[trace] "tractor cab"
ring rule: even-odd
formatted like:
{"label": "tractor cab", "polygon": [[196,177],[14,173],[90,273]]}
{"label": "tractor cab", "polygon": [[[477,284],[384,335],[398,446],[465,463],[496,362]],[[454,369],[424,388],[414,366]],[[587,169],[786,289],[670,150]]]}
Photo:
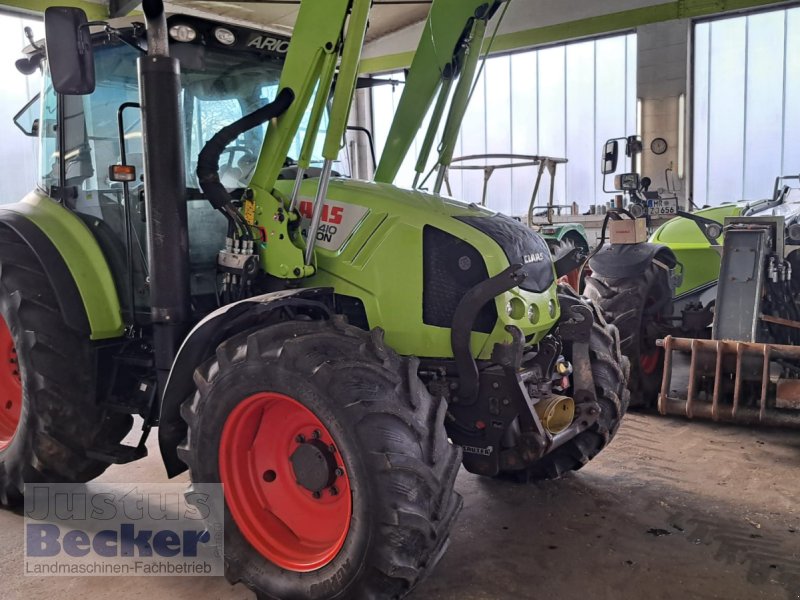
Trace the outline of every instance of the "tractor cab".
{"label": "tractor cab", "polygon": [[[19,67],[28,71],[31,65],[43,65],[44,85],[38,102],[30,102],[16,118],[24,132],[40,137],[39,189],[74,211],[90,227],[106,256],[120,294],[120,303],[129,323],[146,323],[149,317],[148,257],[144,192],[144,156],[137,62],[147,45],[145,29],[141,23],[129,22],[108,27],[93,26],[91,36],[95,68],[95,91],[85,95],[60,95],[55,92],[43,45],[32,45]],[[168,20],[170,53],[181,61],[181,105],[183,110],[184,154],[188,214],[192,304],[197,317],[216,307],[217,252],[225,245],[227,221],[206,201],[196,177],[197,157],[207,142],[221,129],[275,99],[289,39],[285,36],[183,15],[171,15]],[[219,163],[220,180],[233,196],[239,199],[252,177],[266,132],[266,124],[243,133],[223,150]],[[299,156],[305,129],[301,127],[284,165],[282,177],[294,179],[293,159]],[[60,133],[65,137],[63,159],[58,150]],[[321,162],[321,156],[315,156],[312,162]],[[339,164],[336,170],[349,171]]]}

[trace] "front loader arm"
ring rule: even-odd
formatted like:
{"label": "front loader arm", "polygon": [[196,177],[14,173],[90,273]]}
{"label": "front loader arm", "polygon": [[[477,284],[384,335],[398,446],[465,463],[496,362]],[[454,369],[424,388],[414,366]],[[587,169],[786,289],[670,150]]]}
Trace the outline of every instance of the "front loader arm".
{"label": "front loader arm", "polygon": [[[400,100],[380,163],[375,176],[376,181],[390,183],[394,181],[403,162],[443,81],[449,79],[455,71],[460,69],[463,56],[463,42],[471,33],[476,19],[489,20],[504,0],[434,0]],[[483,38],[476,43],[479,52]]]}
{"label": "front loader arm", "polygon": [[[327,63],[339,53],[342,36],[351,0],[302,0],[280,81],[280,89],[289,88],[295,93],[295,99],[290,108],[278,119],[270,123],[251,185],[258,196],[259,191],[271,192],[298,131],[309,104],[323,77]],[[317,93],[327,95],[329,91],[320,89]]]}

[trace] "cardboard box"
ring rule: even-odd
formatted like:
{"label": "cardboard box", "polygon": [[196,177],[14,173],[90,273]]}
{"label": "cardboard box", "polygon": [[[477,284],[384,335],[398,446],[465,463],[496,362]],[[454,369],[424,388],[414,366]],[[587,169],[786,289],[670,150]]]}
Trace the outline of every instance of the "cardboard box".
{"label": "cardboard box", "polygon": [[611,244],[635,244],[642,243],[647,241],[647,237],[646,219],[642,218],[633,220],[629,219],[617,220],[611,220],[609,223],[610,232],[609,237]]}

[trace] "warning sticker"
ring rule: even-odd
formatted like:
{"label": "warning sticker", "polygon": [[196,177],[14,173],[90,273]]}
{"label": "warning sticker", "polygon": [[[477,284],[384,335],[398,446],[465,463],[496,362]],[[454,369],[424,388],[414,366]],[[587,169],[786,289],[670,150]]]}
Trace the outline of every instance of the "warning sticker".
{"label": "warning sticker", "polygon": [[[332,251],[339,251],[343,246],[357,226],[361,223],[369,211],[366,207],[326,200],[323,209],[321,221],[316,234],[317,246]],[[313,199],[300,199],[299,210],[302,218],[301,225],[303,232],[307,238],[307,230],[311,223],[313,212]]]}

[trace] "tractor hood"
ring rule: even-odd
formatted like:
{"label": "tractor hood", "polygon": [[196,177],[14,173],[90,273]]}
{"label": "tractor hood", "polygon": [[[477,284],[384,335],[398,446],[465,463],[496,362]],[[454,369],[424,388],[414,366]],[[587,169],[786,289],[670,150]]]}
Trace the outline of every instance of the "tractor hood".
{"label": "tractor hood", "polygon": [[[451,357],[450,332],[457,307],[471,289],[507,270],[512,265],[523,265],[526,276],[522,283],[485,304],[472,325],[473,355],[488,358],[495,343],[511,340],[505,326],[514,325],[534,344],[550,331],[559,317],[553,264],[545,240],[520,222],[484,208],[445,197],[374,182],[334,179],[330,184],[316,243],[317,272],[312,279],[314,285],[333,286],[346,302],[363,304],[365,321],[370,327],[380,324],[389,343],[401,354],[429,357]],[[300,232],[307,237],[318,180],[308,179],[301,188],[299,207],[302,218]],[[288,196],[294,182],[278,181],[277,191]],[[269,239],[264,252],[269,252]]]}

